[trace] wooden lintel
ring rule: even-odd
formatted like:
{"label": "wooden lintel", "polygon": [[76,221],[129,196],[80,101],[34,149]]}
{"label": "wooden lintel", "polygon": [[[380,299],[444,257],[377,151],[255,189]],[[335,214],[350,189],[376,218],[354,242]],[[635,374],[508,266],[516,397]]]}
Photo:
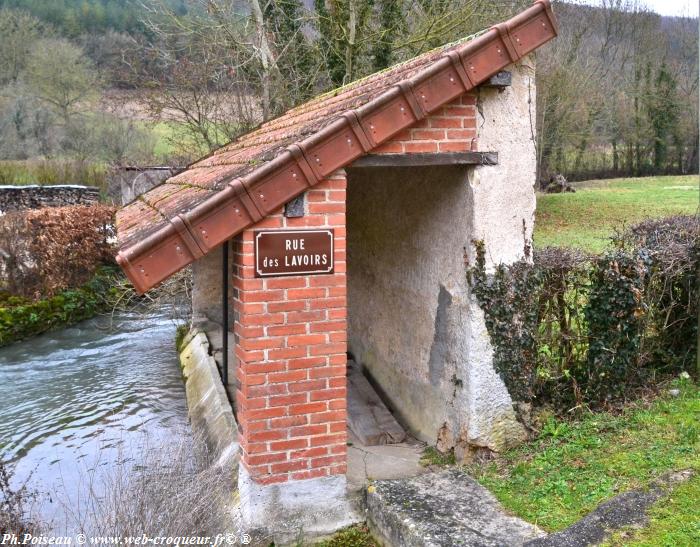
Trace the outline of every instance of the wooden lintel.
{"label": "wooden lintel", "polygon": [[368,154],[359,158],[352,163],[350,167],[412,167],[429,166],[452,165],[498,165],[498,152],[481,152],[467,151],[465,152],[421,153],[391,154]]}

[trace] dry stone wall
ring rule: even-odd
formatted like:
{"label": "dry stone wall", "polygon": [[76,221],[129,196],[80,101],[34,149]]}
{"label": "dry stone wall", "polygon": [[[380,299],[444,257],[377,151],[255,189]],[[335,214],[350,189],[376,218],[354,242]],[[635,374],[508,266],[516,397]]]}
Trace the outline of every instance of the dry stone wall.
{"label": "dry stone wall", "polygon": [[96,187],[92,187],[73,185],[42,186],[38,185],[29,185],[25,186],[0,186],[0,212],[4,213],[22,210],[75,205],[92,205],[99,202],[100,190]]}

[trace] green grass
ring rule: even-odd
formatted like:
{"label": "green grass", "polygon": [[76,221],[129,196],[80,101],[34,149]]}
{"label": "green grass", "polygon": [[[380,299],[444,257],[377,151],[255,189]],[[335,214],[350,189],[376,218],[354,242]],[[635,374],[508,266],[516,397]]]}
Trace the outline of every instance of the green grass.
{"label": "green grass", "polygon": [[[646,486],[655,478],[668,471],[692,468],[700,473],[700,389],[688,380],[677,380],[681,392],[678,397],[662,396],[650,405],[632,404],[623,414],[615,415],[605,413],[591,414],[574,423],[549,418],[536,441],[505,453],[503,457],[487,464],[468,466],[467,471],[495,494],[509,511],[550,531],[560,530],[572,524],[606,500],[629,489]],[[649,533],[663,533],[664,527],[671,533],[684,534],[682,530],[674,528],[672,520],[664,516],[662,505],[657,519],[665,520],[665,525]],[[692,514],[675,516],[686,521],[692,520]],[[677,503],[684,503],[675,496]]]}
{"label": "green grass", "polygon": [[378,547],[378,543],[374,540],[365,525],[355,525],[339,531],[332,538],[313,545],[317,547]]}
{"label": "green grass", "polygon": [[423,467],[436,466],[442,467],[456,464],[455,463],[455,456],[453,451],[446,453],[442,453],[432,446],[426,447],[421,457],[419,462]]}
{"label": "green grass", "polygon": [[698,175],[690,175],[608,180],[583,183],[576,193],[552,194],[538,194],[534,240],[536,249],[551,246],[574,247],[593,252],[600,252],[609,245],[609,237],[615,230],[647,218],[656,218],[680,214],[692,214],[698,211],[699,194]]}

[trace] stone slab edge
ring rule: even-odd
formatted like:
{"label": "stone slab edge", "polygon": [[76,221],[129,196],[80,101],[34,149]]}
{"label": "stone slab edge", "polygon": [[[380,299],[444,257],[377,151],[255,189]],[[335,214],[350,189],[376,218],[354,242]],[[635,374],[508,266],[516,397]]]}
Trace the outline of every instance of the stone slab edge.
{"label": "stone slab edge", "polygon": [[239,461],[240,453],[238,438],[238,427],[229,402],[214,359],[210,354],[210,343],[205,333],[195,327],[191,329],[182,342],[179,357],[182,373],[184,377],[188,412],[194,434],[203,438],[213,458],[213,464],[230,467],[236,474]]}
{"label": "stone slab edge", "polygon": [[586,547],[600,544],[615,531],[631,526],[642,526],[648,523],[647,511],[651,506],[662,498],[668,495],[675,485],[689,480],[694,474],[694,470],[683,470],[666,474],[650,485],[649,489],[637,489],[622,493],[603,503],[580,520],[562,531],[551,534],[543,538],[539,538],[526,543],[524,547]]}

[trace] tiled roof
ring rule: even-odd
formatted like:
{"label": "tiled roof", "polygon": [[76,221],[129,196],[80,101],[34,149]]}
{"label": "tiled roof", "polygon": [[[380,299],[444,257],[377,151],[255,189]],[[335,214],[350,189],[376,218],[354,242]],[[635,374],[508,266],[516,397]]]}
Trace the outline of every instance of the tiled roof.
{"label": "tiled roof", "polygon": [[138,290],[143,292],[274,210],[337,169],[343,167],[441,106],[484,81],[504,67],[519,59],[556,35],[556,25],[548,0],[537,0],[534,5],[510,20],[476,36],[445,46],[316,98],[283,114],[191,165],[185,170],[144,194],[117,213],[117,227],[120,250],[117,259]]}

